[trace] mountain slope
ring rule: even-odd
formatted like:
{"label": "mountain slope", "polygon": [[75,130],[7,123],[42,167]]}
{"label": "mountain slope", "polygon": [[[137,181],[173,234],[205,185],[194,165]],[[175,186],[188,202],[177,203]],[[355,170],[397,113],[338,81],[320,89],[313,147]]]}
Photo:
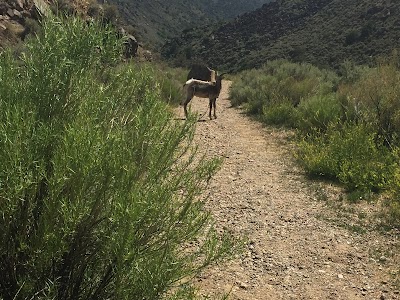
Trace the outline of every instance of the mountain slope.
{"label": "mountain slope", "polygon": [[226,20],[248,11],[254,10],[270,0],[198,0],[194,1],[186,0],[109,0],[108,2],[117,6],[122,17],[127,23],[135,27],[139,38],[150,45],[158,46],[165,42],[167,39],[178,35],[182,30],[196,26],[208,24],[217,20]]}
{"label": "mountain slope", "polygon": [[267,4],[253,12],[245,14],[222,26],[214,29],[197,28],[186,32],[180,37],[172,40],[165,45],[162,52],[164,57],[179,62],[194,60],[202,60],[215,67],[233,71],[260,66],[268,60],[282,58],[312,63],[319,66],[336,68],[343,60],[350,60],[359,63],[371,63],[376,56],[389,54],[391,50],[400,47],[400,2],[396,0],[384,0],[380,1],[370,0],[359,1],[355,0],[299,0],[295,1],[280,0]]}

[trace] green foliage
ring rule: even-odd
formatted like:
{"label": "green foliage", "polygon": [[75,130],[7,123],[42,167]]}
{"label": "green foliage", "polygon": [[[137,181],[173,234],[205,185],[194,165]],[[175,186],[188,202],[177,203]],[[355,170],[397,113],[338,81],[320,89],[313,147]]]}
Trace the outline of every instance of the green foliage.
{"label": "green foliage", "polygon": [[[73,115],[72,111],[76,106],[69,97],[72,87],[78,83],[85,70],[82,66],[86,68],[97,68],[101,70],[108,66],[116,64],[119,60],[122,47],[122,42],[118,41],[112,28],[105,27],[101,36],[103,40],[99,40],[99,30],[95,23],[89,24],[78,18],[72,18],[67,21],[52,19],[45,24],[42,33],[37,41],[27,45],[30,56],[23,57],[26,68],[30,73],[25,75],[28,79],[24,84],[24,100],[33,102],[38,110],[38,115],[45,123],[60,114],[64,118],[56,118],[59,122],[69,121],[65,119]],[[78,29],[82,29],[82,33],[77,34]],[[58,26],[61,21],[64,26]]]}
{"label": "green foliage", "polygon": [[358,41],[360,36],[358,31],[353,29],[348,33],[346,35],[345,39],[346,45],[351,45]]}
{"label": "green foliage", "polygon": [[240,16],[210,31],[200,27],[186,31],[174,38],[174,42],[165,44],[162,53],[165,58],[179,63],[185,47],[190,44],[193,57],[208,62],[216,68],[237,72],[261,66],[269,61],[281,58],[289,59],[294,62],[311,64],[315,66],[337,70],[345,60],[364,65],[374,65],[376,57],[388,55],[392,50],[400,48],[400,31],[396,29],[399,21],[400,11],[400,3],[394,0],[377,2],[373,0],[365,0],[361,2],[356,0],[316,0],[312,1],[304,0],[295,1],[277,0],[265,5],[259,9]]}
{"label": "green foliage", "polygon": [[400,201],[399,194],[397,193],[393,196],[397,198],[387,200],[387,208],[385,216],[385,220],[387,220],[389,226],[400,228]]}
{"label": "green foliage", "polygon": [[236,106],[245,103],[247,111],[251,114],[260,115],[266,123],[285,125],[291,127],[296,126],[306,130],[315,126],[325,127],[331,118],[337,118],[339,111],[339,104],[332,94],[338,82],[338,78],[333,73],[319,69],[308,64],[297,64],[282,60],[269,62],[260,69],[241,72],[232,85],[230,95],[232,105]]}
{"label": "green foliage", "polygon": [[337,96],[333,93],[325,95],[321,94],[313,96],[305,100],[300,103],[297,109],[298,115],[296,127],[306,133],[311,129],[317,129],[321,131],[326,131],[327,127],[331,124],[336,123],[340,119],[342,111],[340,104],[336,97]]}
{"label": "green foliage", "polygon": [[357,189],[378,191],[389,188],[394,178],[394,175],[398,165],[394,156],[387,148],[378,146],[375,142],[375,136],[372,132],[370,127],[364,125],[350,124],[345,124],[341,126],[331,124],[324,135],[312,134],[299,143],[299,148],[297,157],[305,169],[310,175],[319,176],[324,176],[337,179],[351,190]]}
{"label": "green foliage", "polygon": [[344,62],[340,64],[338,71],[339,75],[340,75],[341,83],[354,83],[359,80],[362,75],[366,72],[368,72],[369,68],[367,66],[363,65],[356,65],[355,63],[348,60],[345,60]]}
{"label": "green foliage", "polygon": [[108,29],[76,19],[50,19],[43,23],[43,31],[37,40],[31,40],[22,64],[7,53],[0,54],[0,209],[2,213],[0,220],[0,299],[144,299],[194,299],[193,289],[189,287],[191,277],[213,262],[223,260],[237,248],[231,237],[225,234],[217,236],[208,213],[198,197],[221,162],[200,157],[191,143],[194,120],[181,123],[174,122],[161,96],[160,86],[150,68],[113,68],[119,57],[122,42]]}
{"label": "green foliage", "polygon": [[180,0],[158,1],[152,1],[150,6],[146,1],[117,0],[111,0],[110,2],[122,7],[120,13],[126,24],[131,24],[135,26],[137,34],[135,37],[139,36],[141,41],[148,45],[159,52],[161,46],[170,38],[181,35],[182,32],[194,26],[213,26],[213,23],[223,20],[228,20],[233,18],[242,13],[256,9],[269,0],[255,0],[251,1],[243,0],[233,0],[229,2],[201,0],[194,1]]}
{"label": "green foliage", "polygon": [[188,72],[186,69],[178,68],[170,68],[164,65],[158,64],[154,69],[155,74],[157,81],[160,84],[161,96],[163,100],[172,105],[176,106],[180,104],[184,98],[183,87],[184,82],[186,82],[186,77]]}
{"label": "green foliage", "polygon": [[268,90],[272,87],[274,78],[266,76],[264,76],[260,71],[252,69],[254,70],[249,70],[243,71],[240,75],[236,76],[230,90],[230,96],[231,102],[233,106],[239,106],[245,103],[248,103],[256,101],[264,101],[265,96]]}
{"label": "green foliage", "polygon": [[[394,179],[390,188],[390,192],[386,198],[386,203],[385,216],[384,220],[386,220],[389,225],[400,229],[400,168],[396,168],[394,175]],[[398,161],[399,157],[399,152],[397,148],[394,152]]]}
{"label": "green foliage", "polygon": [[[186,80],[187,70],[180,68],[172,68],[158,62],[156,63],[147,62],[140,64],[141,68],[148,68],[152,73],[156,82],[156,85],[159,90],[160,94],[160,98],[171,106],[175,106],[179,105],[184,97],[183,90],[183,85]],[[119,66],[120,70],[130,69],[130,65],[123,65]],[[107,78],[108,81],[112,79]]]}
{"label": "green foliage", "polygon": [[351,84],[342,86],[340,90],[342,106],[346,108],[348,115],[360,119],[373,125],[375,128],[374,132],[387,143],[398,143],[400,128],[400,104],[398,100],[400,97],[400,88],[399,84],[400,78],[400,70],[397,65],[398,58],[395,54],[390,61],[379,65],[377,68],[372,68],[364,72],[358,81]]}
{"label": "green foliage", "polygon": [[291,102],[283,102],[275,104],[268,106],[263,106],[262,120],[267,124],[279,125],[291,127],[294,127],[297,122],[298,115],[296,110]]}

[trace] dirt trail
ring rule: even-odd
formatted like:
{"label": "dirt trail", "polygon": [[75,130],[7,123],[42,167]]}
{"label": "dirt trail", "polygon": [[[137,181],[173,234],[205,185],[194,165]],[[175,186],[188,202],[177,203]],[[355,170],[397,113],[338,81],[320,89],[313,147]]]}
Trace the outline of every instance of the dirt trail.
{"label": "dirt trail", "polygon": [[[224,158],[224,165],[211,182],[208,190],[209,198],[208,207],[212,212],[218,226],[225,227],[249,239],[245,253],[234,260],[211,269],[198,279],[199,286],[209,294],[230,292],[230,299],[252,300],[289,299],[400,299],[400,295],[394,283],[398,279],[399,259],[398,234],[379,234],[376,230],[363,232],[363,227],[368,229],[371,212],[355,205],[338,209],[326,203],[339,203],[340,190],[328,185],[309,182],[292,160],[290,152],[293,147],[288,140],[289,133],[280,130],[264,128],[258,123],[249,119],[240,110],[230,107],[227,93],[231,82],[225,81],[220,97],[217,101],[217,120],[208,120],[208,99],[194,98],[190,109],[204,115],[198,124],[195,139],[203,151],[210,155]],[[183,115],[181,108],[178,114]],[[358,221],[364,225],[358,226]]]}

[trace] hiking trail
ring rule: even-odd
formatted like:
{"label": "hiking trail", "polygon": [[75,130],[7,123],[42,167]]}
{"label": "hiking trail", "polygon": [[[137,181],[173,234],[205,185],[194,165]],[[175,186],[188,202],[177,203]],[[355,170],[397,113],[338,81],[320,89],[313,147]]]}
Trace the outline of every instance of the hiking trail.
{"label": "hiking trail", "polygon": [[[194,98],[190,104],[192,112],[198,112],[202,117],[196,128],[195,140],[202,152],[211,157],[222,157],[224,161],[222,167],[212,179],[206,192],[208,196],[207,207],[211,212],[218,228],[227,228],[235,233],[248,239],[244,253],[233,260],[208,269],[196,280],[199,287],[207,295],[230,293],[229,299],[237,300],[318,299],[400,299],[399,291],[395,284],[400,269],[398,233],[379,233],[374,227],[376,210],[373,204],[348,204],[343,198],[343,192],[333,184],[309,180],[294,161],[292,152],[294,148],[289,131],[266,127],[250,119],[239,109],[231,107],[228,97],[231,82],[225,80],[217,105],[217,120],[208,120],[208,99]],[[183,110],[180,106],[176,113],[183,118]]]}

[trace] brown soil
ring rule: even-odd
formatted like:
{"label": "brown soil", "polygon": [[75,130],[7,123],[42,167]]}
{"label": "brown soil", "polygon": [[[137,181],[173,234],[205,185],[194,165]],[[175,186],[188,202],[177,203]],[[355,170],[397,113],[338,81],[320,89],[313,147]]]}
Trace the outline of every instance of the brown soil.
{"label": "brown soil", "polygon": [[[217,119],[208,121],[208,99],[194,98],[191,104],[191,112],[198,112],[201,119],[197,126],[195,140],[208,156],[224,158],[223,166],[210,183],[207,193],[209,197],[207,206],[211,211],[218,227],[231,229],[236,235],[248,238],[244,252],[233,260],[210,269],[197,279],[199,286],[208,295],[230,293],[229,299],[257,300],[272,299],[400,299],[399,288],[399,232],[379,232],[376,226],[379,222],[376,205],[361,201],[357,204],[350,204],[345,201],[341,189],[330,184],[313,181],[306,178],[303,172],[294,162],[292,152],[295,146],[291,141],[292,132],[265,127],[246,117],[240,109],[232,108],[228,99],[229,81],[224,81],[221,95],[217,102]],[[183,116],[182,107],[178,115]]]}

